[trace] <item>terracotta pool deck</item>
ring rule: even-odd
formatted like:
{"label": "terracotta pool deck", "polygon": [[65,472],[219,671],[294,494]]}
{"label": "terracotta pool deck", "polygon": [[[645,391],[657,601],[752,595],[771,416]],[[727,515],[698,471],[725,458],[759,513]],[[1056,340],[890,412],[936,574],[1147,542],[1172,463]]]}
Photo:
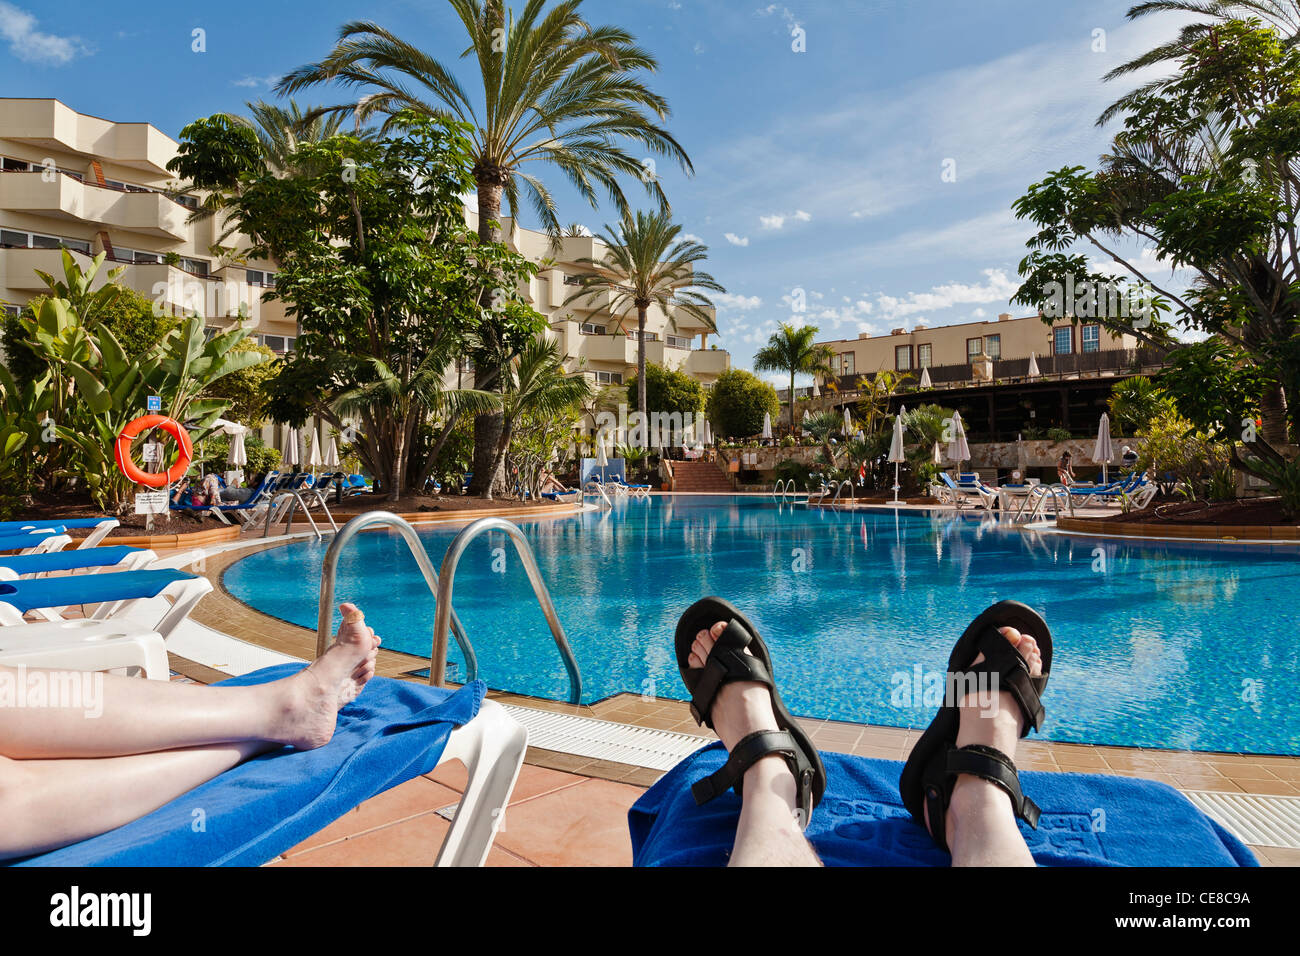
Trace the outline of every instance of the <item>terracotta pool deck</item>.
{"label": "terracotta pool deck", "polygon": [[[488,866],[624,866],[632,864],[626,811],[661,772],[530,747]],[[327,866],[430,865],[450,823],[439,811],[456,804],[465,775],[457,764],[406,783],[358,807],[270,865],[285,866]],[[1300,758],[1114,747],[1027,740],[1021,743],[1016,760],[1021,769],[1112,774],[1157,780],[1185,790],[1300,797]],[[199,569],[217,585],[192,616],[201,623],[242,640],[300,658],[314,657],[315,633],[256,612],[227,594],[220,586],[221,571],[250,552],[249,548],[210,555]],[[714,735],[696,726],[682,701],[621,694],[586,707],[492,692],[492,699],[544,710],[700,736],[702,743]],[[921,731],[801,718],[819,749],[890,760],[904,760]],[[381,649],[380,674],[410,681],[412,672],[427,667],[427,659]],[[1252,846],[1262,865],[1300,866],[1300,849]],[[172,667],[194,680],[209,681],[226,675],[175,657]],[[285,543],[274,539],[256,547],[273,547]]]}

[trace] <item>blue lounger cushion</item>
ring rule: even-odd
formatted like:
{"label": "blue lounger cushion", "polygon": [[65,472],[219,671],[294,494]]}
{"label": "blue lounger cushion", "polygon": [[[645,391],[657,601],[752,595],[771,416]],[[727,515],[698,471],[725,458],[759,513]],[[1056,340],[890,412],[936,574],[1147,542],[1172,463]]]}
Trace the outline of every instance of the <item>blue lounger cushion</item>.
{"label": "blue lounger cushion", "polygon": [[101,567],[109,567],[119,564],[131,554],[139,553],[143,549],[127,546],[112,546],[82,550],[57,552],[34,555],[17,555],[0,557],[0,565],[20,575]]}
{"label": "blue lounger cushion", "polygon": [[[1257,862],[1249,849],[1168,785],[1129,777],[1022,771],[1022,790],[1043,809],[1038,830],[1019,824],[1037,864],[1047,866],[1257,866]],[[827,866],[948,866],[951,860],[903,808],[897,789],[903,763],[823,752],[828,784],[823,801],[814,812],[807,835]],[[628,813],[635,866],[725,865],[733,844],[740,802],[732,790],[702,807],[696,807],[689,785],[721,767],[727,757],[720,743],[711,744],[682,761],[640,798]]]}
{"label": "blue lounger cushion", "polygon": [[66,529],[93,529],[105,522],[116,519],[103,517],[82,519],[68,518],[61,518],[45,520],[39,519],[30,519],[19,521],[0,522],[0,535],[5,535],[17,533],[27,529],[45,529],[57,526]]}
{"label": "blue lounger cushion", "polygon": [[61,525],[51,527],[47,530],[33,531],[25,533],[17,533],[6,535],[0,535],[0,552],[23,550],[34,547],[47,539],[65,533],[65,528]]}
{"label": "blue lounger cushion", "polygon": [[0,602],[11,605],[23,613],[36,609],[157,597],[167,586],[177,581],[195,579],[194,575],[179,571],[169,570],[148,570],[0,582]]}
{"label": "blue lounger cushion", "polygon": [[[375,677],[356,700],[342,709],[332,742],[317,750],[299,751],[287,747],[247,761],[138,820],[75,845],[12,863],[21,866],[258,866],[297,845],[367,799],[436,768],[453,728],[467,723],[477,715],[487,687],[477,680],[456,691]],[[258,684],[286,677],[305,666],[297,663],[279,665],[223,682],[224,687]]]}

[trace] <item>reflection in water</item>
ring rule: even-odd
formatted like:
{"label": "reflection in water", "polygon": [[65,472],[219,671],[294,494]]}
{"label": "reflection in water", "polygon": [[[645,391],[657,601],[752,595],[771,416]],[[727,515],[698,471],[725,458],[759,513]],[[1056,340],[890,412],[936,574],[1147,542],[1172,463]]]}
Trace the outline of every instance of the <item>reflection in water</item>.
{"label": "reflection in water", "polygon": [[[754,499],[682,498],[616,501],[614,510],[524,525],[584,674],[589,701],[624,692],[684,698],[670,643],[678,615],[705,593],[726,596],[749,614],[770,644],[783,695],[797,713],[898,726],[925,726],[931,714],[890,703],[891,674],[943,668],[953,642],[973,616],[994,601],[1013,597],[1039,609],[1052,626],[1056,649],[1045,730],[1052,739],[1221,750],[1300,752],[1300,709],[1286,706],[1299,669],[1292,596],[1300,590],[1300,561],[1292,550],[1087,539],[1031,531],[983,518],[874,509],[831,511]],[[493,686],[562,700],[568,681],[520,564],[511,551],[503,573],[492,570],[492,537],[471,544],[457,574],[455,605],[480,658],[481,675]],[[401,541],[388,534],[361,535],[340,563],[339,598],[361,602],[388,646],[427,656],[434,605]],[[253,555],[228,570],[224,583],[234,594],[280,617],[312,627],[323,544],[303,543]],[[438,563],[452,533],[425,534],[430,553]]]}

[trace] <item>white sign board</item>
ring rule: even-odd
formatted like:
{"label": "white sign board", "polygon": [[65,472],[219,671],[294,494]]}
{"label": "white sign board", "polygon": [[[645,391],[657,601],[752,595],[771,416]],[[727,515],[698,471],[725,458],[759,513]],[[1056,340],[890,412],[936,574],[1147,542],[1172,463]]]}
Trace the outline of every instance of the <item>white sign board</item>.
{"label": "white sign board", "polygon": [[162,461],[162,444],[157,442],[147,442],[142,447],[142,459],[145,464],[160,464]]}
{"label": "white sign board", "polygon": [[168,495],[166,491],[155,491],[135,494],[135,514],[139,515],[160,514],[168,513]]}

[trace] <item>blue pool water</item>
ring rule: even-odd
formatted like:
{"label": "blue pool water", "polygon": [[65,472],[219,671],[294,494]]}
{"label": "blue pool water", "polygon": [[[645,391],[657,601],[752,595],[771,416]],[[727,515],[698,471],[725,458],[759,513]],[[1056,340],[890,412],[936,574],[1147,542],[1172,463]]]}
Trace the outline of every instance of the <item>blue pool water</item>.
{"label": "blue pool water", "polygon": [[[675,624],[683,608],[704,594],[722,594],[748,613],[769,643],[783,696],[796,714],[895,726],[924,727],[935,709],[925,690],[943,669],[953,641],[975,614],[997,600],[1014,597],[1040,610],[1052,627],[1055,647],[1044,736],[1058,741],[1300,755],[1300,707],[1293,705],[1300,668],[1296,606],[1300,599],[1300,554],[1283,548],[1122,542],[1023,532],[970,518],[893,512],[843,513],[778,506],[762,498],[679,497],[619,502],[615,511],[523,524],[582,670],[586,703],[622,692],[684,699],[671,645]],[[481,536],[461,558],[453,601],[479,658],[480,676],[496,689],[566,700],[568,679],[519,561],[502,534]],[[379,532],[356,537],[340,563],[337,597],[360,604],[388,648],[429,656],[434,604],[402,539]],[[301,542],[251,555],[227,569],[223,583],[233,595],[268,614],[314,629],[321,564],[327,542]],[[428,530],[420,534],[437,567],[454,532]],[[463,668],[453,641],[450,658]]]}

